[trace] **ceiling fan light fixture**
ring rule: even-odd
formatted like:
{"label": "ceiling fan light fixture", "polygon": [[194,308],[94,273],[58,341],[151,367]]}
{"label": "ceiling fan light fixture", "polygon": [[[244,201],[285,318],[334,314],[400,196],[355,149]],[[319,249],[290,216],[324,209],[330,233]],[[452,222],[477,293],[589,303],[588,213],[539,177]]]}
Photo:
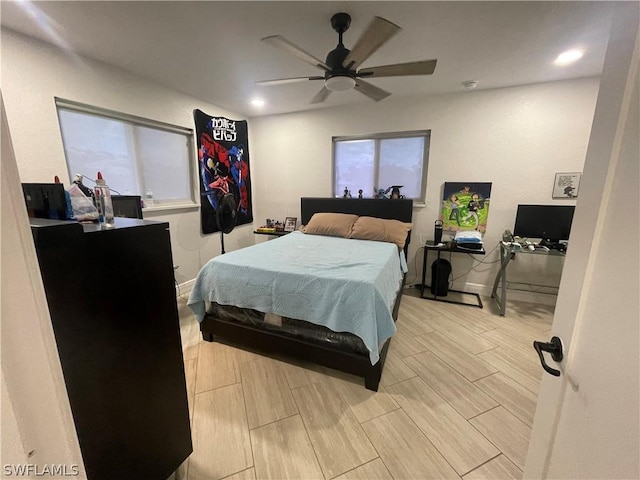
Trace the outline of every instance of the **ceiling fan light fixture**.
{"label": "ceiling fan light fixture", "polygon": [[328,90],[333,91],[346,91],[354,88],[356,84],[355,79],[349,76],[343,75],[337,75],[326,79],[325,82],[325,86]]}
{"label": "ceiling fan light fixture", "polygon": [[351,17],[346,13],[342,12],[334,15],[331,19],[331,26],[338,34],[338,45],[328,53],[324,62],[304,50],[281,35],[271,35],[260,40],[279,49],[314,67],[323,71],[322,75],[304,77],[286,78],[255,82],[261,85],[272,85],[311,80],[324,80],[324,85],[311,100],[310,104],[318,104],[324,102],[332,92],[336,92],[353,90],[377,102],[382,100],[392,94],[362,79],[424,75],[433,75],[437,63],[437,59],[400,63],[359,69],[359,65],[363,63],[402,28],[381,17],[375,17],[350,50],[343,45],[343,33],[350,27]]}

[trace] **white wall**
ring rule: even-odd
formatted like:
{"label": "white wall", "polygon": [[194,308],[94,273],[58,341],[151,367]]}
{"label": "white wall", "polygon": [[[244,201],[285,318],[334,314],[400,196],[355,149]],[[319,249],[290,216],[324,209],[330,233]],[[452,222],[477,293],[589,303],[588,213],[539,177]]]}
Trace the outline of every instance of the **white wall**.
{"label": "white wall", "polygon": [[[327,196],[332,194],[331,137],[336,136],[398,131],[432,129],[427,188],[426,206],[414,208],[414,230],[409,257],[410,268],[409,281],[421,270],[422,252],[417,252],[421,237],[433,239],[433,223],[438,218],[443,182],[493,182],[485,242],[488,250],[495,248],[505,229],[513,229],[517,203],[576,204],[570,200],[552,200],[551,194],[555,173],[582,171],[598,88],[598,78],[579,80],[484,91],[474,91],[416,99],[395,100],[391,97],[379,103],[251,119],[253,142],[251,146],[254,157],[261,160],[253,164],[256,221],[300,215],[298,197],[303,196]],[[559,258],[520,255],[509,271],[512,281],[528,279],[537,283],[558,286],[562,263]],[[488,293],[497,269],[496,263],[480,266],[461,279],[470,290]],[[452,261],[454,278],[465,273],[474,263],[470,256],[456,255]],[[497,249],[482,260],[490,263],[500,257]]]}
{"label": "white wall", "polygon": [[51,464],[64,464],[69,471],[76,465],[80,472],[79,478],[86,478],[81,454],[69,404],[39,268],[28,222],[26,207],[22,200],[20,182],[5,115],[4,105],[0,94],[2,143],[1,148],[1,258],[2,268],[0,285],[2,328],[1,357],[1,411],[2,425],[0,443],[4,477],[4,465],[36,464],[40,466]]}
{"label": "white wall", "polygon": [[[403,100],[390,97],[384,102],[249,119],[254,217],[256,225],[268,218],[299,217],[300,196],[331,196],[331,136],[425,129],[432,130],[426,206],[414,209],[414,237],[409,255],[410,271],[408,280],[415,283],[421,268],[422,252],[417,249],[422,237],[432,238],[433,224],[438,215],[442,186],[445,181],[493,182],[486,245],[489,251],[496,246],[504,230],[513,228],[517,203],[571,204],[570,200],[551,200],[551,191],[555,172],[582,171],[598,87],[598,78],[579,80]],[[134,76],[104,64],[64,54],[48,45],[2,30],[2,89],[22,181],[51,181],[55,173],[65,179],[66,166],[54,102],[56,96],[191,128],[193,108],[241,120],[242,116]],[[201,235],[198,210],[145,213],[145,217],[170,222],[177,281],[183,283],[193,279],[202,265],[220,251],[218,235]],[[510,268],[511,280],[527,280],[546,285],[558,285],[562,264],[560,259],[521,255]],[[461,278],[457,285],[487,294],[495,276],[498,252],[483,257],[485,263]],[[251,225],[236,228],[225,240],[229,250],[264,240],[253,236]],[[456,255],[453,261],[454,278],[466,273],[475,263],[470,256]]]}
{"label": "white wall", "polygon": [[[26,182],[51,182],[57,174],[68,187],[69,181],[54,99],[55,96],[67,99],[193,129],[193,110],[197,108],[211,115],[218,115],[239,120],[244,119],[241,115],[129,74],[108,65],[65,53],[46,44],[6,30],[2,28],[2,90],[21,181]],[[200,230],[200,213],[197,208],[144,213],[146,219],[166,221],[170,223],[174,265],[179,266],[176,275],[177,282],[182,283],[192,280],[205,262],[220,252],[219,234],[201,235]],[[231,250],[254,243],[251,226],[241,226],[225,238],[225,246]],[[186,76],[196,72],[185,72]]]}

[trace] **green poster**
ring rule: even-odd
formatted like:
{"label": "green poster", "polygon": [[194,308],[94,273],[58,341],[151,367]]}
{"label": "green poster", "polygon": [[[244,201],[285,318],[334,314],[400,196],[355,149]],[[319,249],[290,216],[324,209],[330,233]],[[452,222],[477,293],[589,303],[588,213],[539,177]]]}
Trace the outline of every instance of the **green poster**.
{"label": "green poster", "polygon": [[486,232],[486,226],[489,210],[489,203],[492,183],[488,182],[477,183],[471,182],[445,182],[444,187],[442,210],[440,220],[443,220],[443,230],[451,231],[470,230],[476,230],[482,233]]}

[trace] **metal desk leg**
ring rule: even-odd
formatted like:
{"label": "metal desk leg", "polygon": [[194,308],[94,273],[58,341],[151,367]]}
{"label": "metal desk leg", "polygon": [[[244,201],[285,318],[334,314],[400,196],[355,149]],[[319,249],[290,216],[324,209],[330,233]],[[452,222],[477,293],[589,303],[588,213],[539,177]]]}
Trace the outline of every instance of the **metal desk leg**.
{"label": "metal desk leg", "polygon": [[423,260],[422,271],[422,280],[420,290],[420,294],[421,298],[424,297],[425,284],[426,276],[426,269],[427,261],[428,249],[424,248]]}
{"label": "metal desk leg", "polygon": [[[507,279],[506,273],[508,264],[515,254],[507,250],[505,246],[501,244],[500,248],[501,260],[501,267],[495,279],[491,297],[495,299],[500,311],[500,315],[504,317],[506,313],[506,301]],[[501,288],[501,294],[499,297],[497,293],[498,284],[502,281]]]}

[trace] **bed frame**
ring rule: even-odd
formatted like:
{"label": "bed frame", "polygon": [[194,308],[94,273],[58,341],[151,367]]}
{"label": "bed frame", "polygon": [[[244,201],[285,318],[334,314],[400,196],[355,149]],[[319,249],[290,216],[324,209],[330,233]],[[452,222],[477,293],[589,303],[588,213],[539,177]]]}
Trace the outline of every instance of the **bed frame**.
{"label": "bed frame", "polygon": [[[282,332],[267,330],[251,325],[224,320],[207,314],[199,326],[205,341],[214,341],[265,354],[277,354],[289,358],[311,362],[348,373],[364,377],[365,387],[370,390],[377,391],[391,338],[387,340],[380,352],[378,362],[372,366],[368,354],[345,351],[330,345],[323,345]],[[314,213],[324,212],[345,213],[411,222],[413,205],[411,200],[323,198],[301,198],[301,222],[306,225]],[[404,284],[404,277],[396,298],[392,314],[396,322]],[[409,232],[404,250],[406,255],[410,237]]]}

